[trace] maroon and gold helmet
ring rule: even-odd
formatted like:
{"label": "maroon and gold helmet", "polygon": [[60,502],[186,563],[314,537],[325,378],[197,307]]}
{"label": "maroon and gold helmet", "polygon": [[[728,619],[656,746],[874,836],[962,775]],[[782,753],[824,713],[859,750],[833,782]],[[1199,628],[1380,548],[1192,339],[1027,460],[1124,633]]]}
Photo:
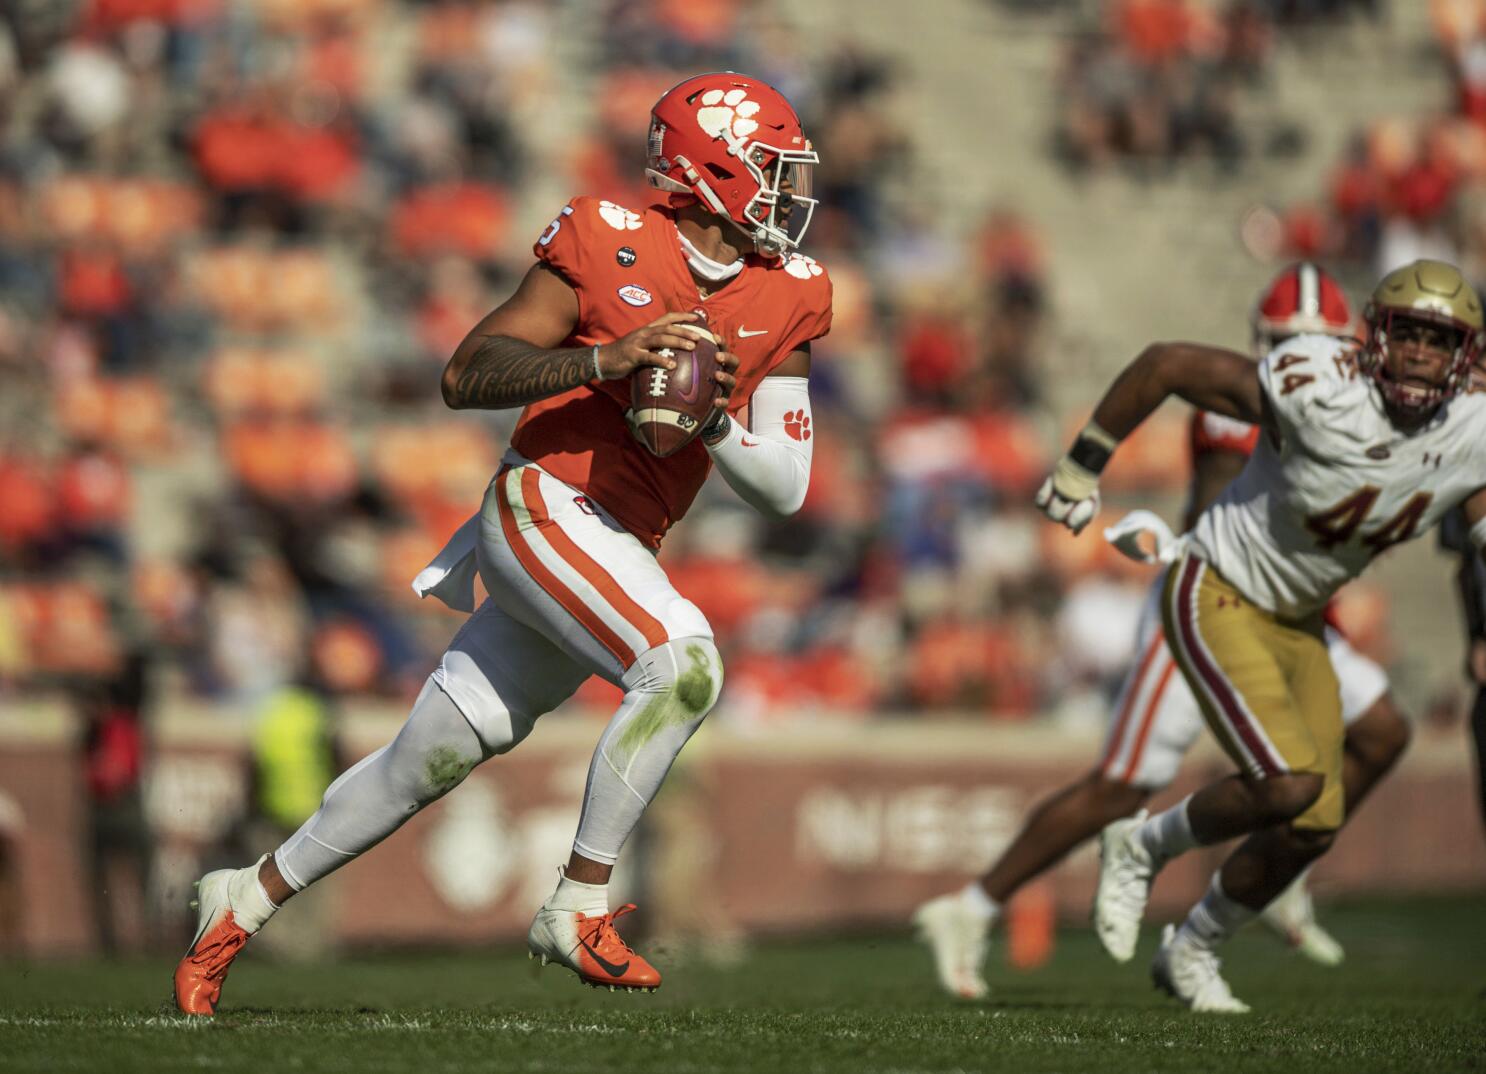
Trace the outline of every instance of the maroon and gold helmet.
{"label": "maroon and gold helmet", "polygon": [[[1388,405],[1405,414],[1425,415],[1466,387],[1471,367],[1481,359],[1486,336],[1481,297],[1456,267],[1441,261],[1419,260],[1388,273],[1377,286],[1363,312],[1368,334],[1361,358],[1361,368],[1376,381]],[[1421,385],[1406,379],[1390,354],[1390,346],[1403,322],[1412,321],[1448,330],[1452,355],[1443,377],[1434,385]]]}

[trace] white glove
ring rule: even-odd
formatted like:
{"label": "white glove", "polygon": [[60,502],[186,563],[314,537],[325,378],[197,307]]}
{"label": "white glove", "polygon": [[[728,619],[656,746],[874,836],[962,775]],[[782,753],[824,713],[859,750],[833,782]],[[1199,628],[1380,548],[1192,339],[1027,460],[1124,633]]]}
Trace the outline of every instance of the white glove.
{"label": "white glove", "polygon": [[1066,526],[1077,535],[1099,512],[1098,477],[1065,455],[1039,489],[1034,502],[1050,520]]}

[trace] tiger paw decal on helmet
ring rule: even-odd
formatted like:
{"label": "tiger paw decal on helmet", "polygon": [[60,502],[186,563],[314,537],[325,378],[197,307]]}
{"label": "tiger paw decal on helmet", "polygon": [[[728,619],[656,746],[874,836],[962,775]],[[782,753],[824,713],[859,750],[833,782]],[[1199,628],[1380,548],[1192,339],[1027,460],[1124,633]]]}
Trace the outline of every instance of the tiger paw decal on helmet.
{"label": "tiger paw decal on helmet", "polygon": [[697,113],[697,120],[702,129],[711,137],[720,137],[725,130],[740,139],[752,134],[758,129],[759,125],[752,117],[758,114],[761,107],[758,102],[748,99],[746,89],[738,88],[730,90],[713,89],[704,93],[700,99],[703,106]]}

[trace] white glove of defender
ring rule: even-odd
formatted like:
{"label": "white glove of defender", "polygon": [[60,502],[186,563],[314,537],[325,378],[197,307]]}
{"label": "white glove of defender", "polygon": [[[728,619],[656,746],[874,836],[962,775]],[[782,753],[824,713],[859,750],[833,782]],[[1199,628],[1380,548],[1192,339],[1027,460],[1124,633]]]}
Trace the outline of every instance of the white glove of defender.
{"label": "white glove of defender", "polygon": [[1050,520],[1066,526],[1076,535],[1089,524],[1099,511],[1098,476],[1065,455],[1059,461],[1053,472],[1044,482],[1036,494],[1035,503]]}

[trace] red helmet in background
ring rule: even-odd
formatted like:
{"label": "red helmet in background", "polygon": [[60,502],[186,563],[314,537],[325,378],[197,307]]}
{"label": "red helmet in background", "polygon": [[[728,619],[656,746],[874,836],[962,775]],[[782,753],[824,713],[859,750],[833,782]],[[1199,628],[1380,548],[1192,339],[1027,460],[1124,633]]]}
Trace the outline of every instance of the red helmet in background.
{"label": "red helmet in background", "polygon": [[812,196],[811,169],[820,159],[803,133],[797,114],[782,95],[759,79],[723,71],[701,75],[683,81],[664,94],[652,109],[646,174],[652,186],[674,193],[691,195],[706,208],[732,221],[764,256],[774,257],[797,248],[818,203]]}
{"label": "red helmet in background", "polygon": [[1303,260],[1286,267],[1275,277],[1261,294],[1251,317],[1252,339],[1257,358],[1263,359],[1282,339],[1305,333],[1349,337],[1355,334],[1352,311],[1344,290],[1336,279],[1315,263]]}

